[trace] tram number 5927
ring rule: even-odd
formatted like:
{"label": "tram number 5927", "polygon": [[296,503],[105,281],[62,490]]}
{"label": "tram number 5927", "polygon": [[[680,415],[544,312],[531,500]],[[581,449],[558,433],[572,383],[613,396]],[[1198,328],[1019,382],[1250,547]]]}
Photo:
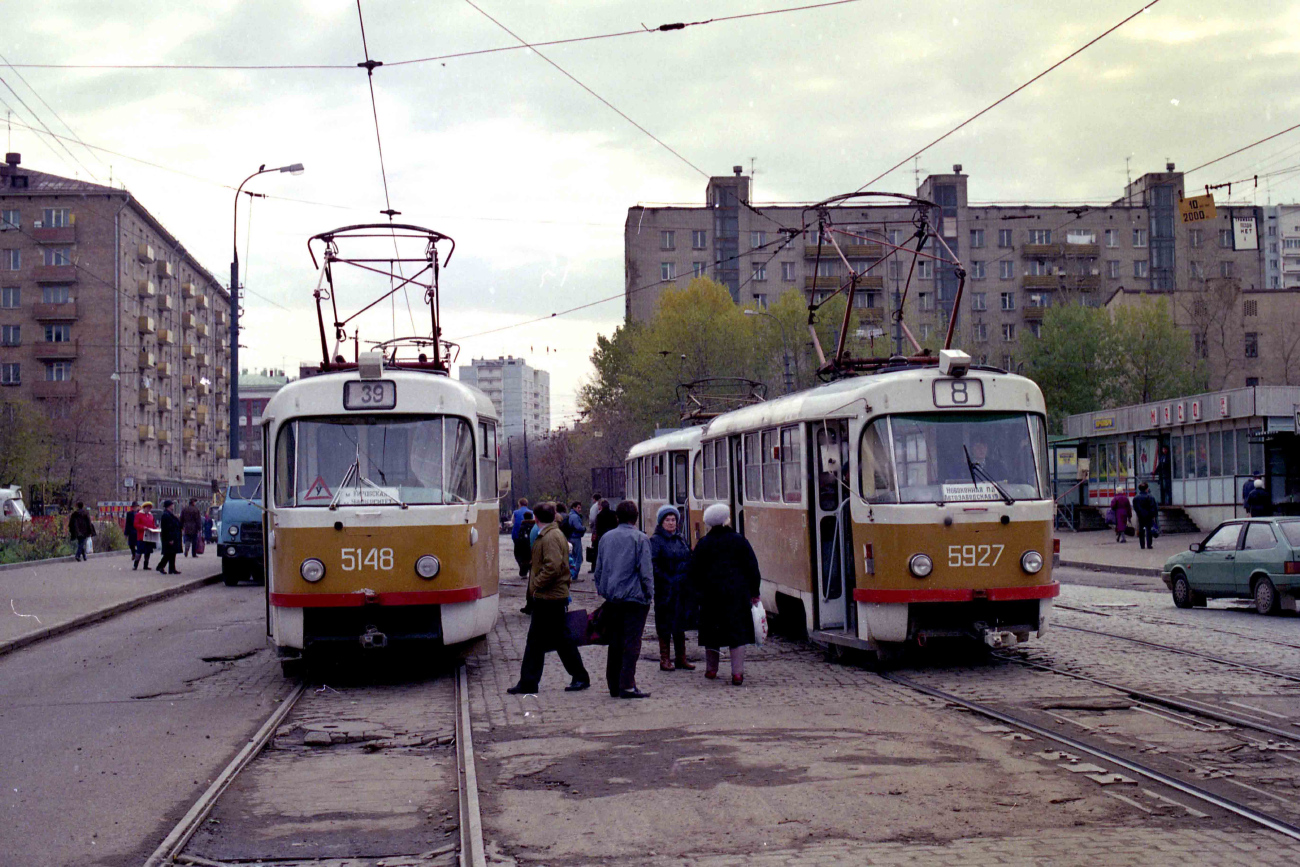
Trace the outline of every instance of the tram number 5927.
{"label": "tram number 5927", "polygon": [[967,545],[950,545],[948,549],[948,567],[979,567],[996,566],[1006,546],[999,544],[984,544],[980,545],[971,544]]}
{"label": "tram number 5927", "polygon": [[359,571],[365,567],[379,571],[392,571],[394,562],[394,554],[392,548],[342,548],[341,553],[341,567],[343,571]]}

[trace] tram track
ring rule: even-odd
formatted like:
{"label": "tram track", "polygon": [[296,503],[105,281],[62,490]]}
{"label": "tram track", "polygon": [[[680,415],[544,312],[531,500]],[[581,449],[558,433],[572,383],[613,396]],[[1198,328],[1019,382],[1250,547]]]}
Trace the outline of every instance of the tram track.
{"label": "tram track", "polygon": [[[1100,611],[1092,608],[1077,606],[1058,602],[1053,606],[1053,610],[1062,610],[1102,617],[1118,617],[1124,619],[1135,619],[1145,624],[1190,629],[1195,629],[1198,634],[1212,633],[1230,636],[1234,638],[1253,641],[1294,650],[1300,650],[1300,644],[1275,639],[1253,633],[1225,629],[1202,623],[1196,623],[1172,620],[1140,611],[1130,614],[1121,610]],[[1053,628],[1064,625],[1054,622]]]}
{"label": "tram track", "polygon": [[[173,865],[191,865],[195,867],[227,867],[257,863],[316,863],[321,857],[287,858],[269,853],[217,859],[186,851],[204,827],[220,804],[223,795],[289,727],[286,723],[295,710],[306,711],[302,700],[305,695],[338,692],[325,685],[316,691],[301,682],[276,707],[246,744],[205,790],[144,863],[144,867],[169,867]],[[486,861],[471,724],[467,667],[462,663],[457,665],[451,679],[454,696],[454,735],[450,737],[428,738],[421,743],[440,746],[454,740],[455,770],[446,775],[455,779],[454,817],[449,807],[446,815],[458,826],[454,842],[418,852],[392,852],[380,857],[363,852],[341,856],[329,855],[326,860],[340,858],[358,866],[381,863],[394,858],[415,858],[420,864],[440,865],[453,862],[460,867],[485,867]],[[380,752],[379,744],[363,744],[364,753]],[[285,750],[268,750],[267,755],[284,755]],[[300,754],[290,760],[311,763]]]}

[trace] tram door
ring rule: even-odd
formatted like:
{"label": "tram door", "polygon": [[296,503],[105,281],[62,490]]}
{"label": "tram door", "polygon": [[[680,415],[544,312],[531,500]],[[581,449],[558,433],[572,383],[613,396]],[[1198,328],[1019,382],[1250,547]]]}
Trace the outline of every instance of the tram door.
{"label": "tram door", "polygon": [[809,451],[816,495],[812,504],[814,545],[818,586],[818,629],[850,629],[854,624],[855,607],[852,603],[852,575],[847,563],[848,545],[845,540],[849,529],[848,428],[846,420],[827,420],[810,424],[806,441],[814,445]]}
{"label": "tram door", "polygon": [[743,457],[743,438],[739,436],[731,436],[729,443],[729,450],[731,462],[730,481],[730,506],[733,528],[743,536],[745,532],[744,517],[744,499],[745,493],[743,489],[744,468]]}
{"label": "tram door", "polygon": [[670,452],[670,459],[671,464],[670,475],[669,503],[675,506],[679,513],[679,529],[690,545],[690,522],[688,492],[689,472],[689,452]]}

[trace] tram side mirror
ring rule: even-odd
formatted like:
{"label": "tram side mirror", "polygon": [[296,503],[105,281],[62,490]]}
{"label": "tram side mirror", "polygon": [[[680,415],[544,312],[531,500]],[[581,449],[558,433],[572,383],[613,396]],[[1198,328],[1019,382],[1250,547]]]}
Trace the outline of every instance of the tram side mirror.
{"label": "tram side mirror", "polygon": [[1202,543],[1198,542],[1194,542],[1189,545],[1189,551],[1196,553],[1200,553],[1202,550]]}
{"label": "tram side mirror", "polygon": [[242,459],[228,459],[227,464],[227,482],[228,486],[241,487],[245,484],[244,471],[244,463]]}
{"label": "tram side mirror", "polygon": [[497,487],[497,498],[503,498],[509,495],[512,479],[512,470],[498,470],[497,477],[498,484]]}

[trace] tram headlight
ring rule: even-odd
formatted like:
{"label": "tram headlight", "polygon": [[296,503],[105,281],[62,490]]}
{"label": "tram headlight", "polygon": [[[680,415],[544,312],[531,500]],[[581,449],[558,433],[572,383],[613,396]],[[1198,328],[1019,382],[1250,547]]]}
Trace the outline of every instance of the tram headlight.
{"label": "tram headlight", "polygon": [[1044,562],[1043,556],[1038,551],[1030,550],[1023,554],[1020,561],[1023,570],[1027,573],[1032,574],[1036,574],[1043,568]]}
{"label": "tram headlight", "polygon": [[423,555],[417,559],[415,566],[415,570],[418,576],[425,579],[432,579],[440,572],[440,562],[434,555]]}
{"label": "tram headlight", "polygon": [[915,554],[910,559],[908,563],[909,570],[916,578],[924,578],[929,576],[933,569],[933,563],[931,558],[925,554]]}
{"label": "tram headlight", "polygon": [[324,576],[326,571],[323,562],[318,559],[310,558],[302,562],[300,569],[301,578],[311,583],[315,583],[321,580]]}

